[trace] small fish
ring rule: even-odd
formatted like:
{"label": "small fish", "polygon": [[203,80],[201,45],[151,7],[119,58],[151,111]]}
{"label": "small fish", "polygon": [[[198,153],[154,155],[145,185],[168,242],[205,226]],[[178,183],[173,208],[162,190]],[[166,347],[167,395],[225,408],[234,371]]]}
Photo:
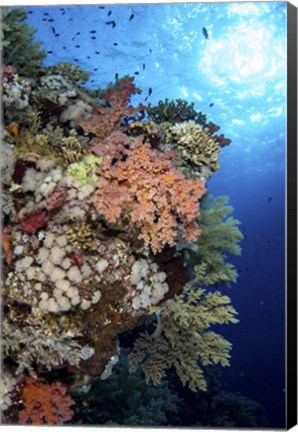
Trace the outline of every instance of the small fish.
{"label": "small fish", "polygon": [[60,11],[64,11],[64,8],[59,8]]}
{"label": "small fish", "polygon": [[69,20],[69,22],[73,20],[73,18],[69,18],[68,22]]}
{"label": "small fish", "polygon": [[95,52],[98,56],[100,53],[99,51],[95,51]]}
{"label": "small fish", "polygon": [[65,15],[66,12],[64,10],[61,15],[63,15],[61,16]]}
{"label": "small fish", "polygon": [[54,52],[52,51],[47,51],[48,54],[52,54]]}
{"label": "small fish", "polygon": [[108,15],[109,17],[112,13],[111,9],[108,13]]}
{"label": "small fish", "polygon": [[92,57],[88,56],[86,57],[89,59]]}
{"label": "small fish", "polygon": [[60,35],[61,34],[57,33],[56,32],[55,37],[59,37]]}
{"label": "small fish", "polygon": [[56,35],[56,31],[54,27],[52,26],[51,25],[51,29],[54,35],[55,33]]}
{"label": "small fish", "polygon": [[132,13],[129,18],[129,22],[130,21],[134,18],[134,14]]}
{"label": "small fish", "polygon": [[45,18],[43,19],[41,20],[43,21],[47,21],[47,19]]}
{"label": "small fish", "polygon": [[45,13],[47,12],[43,13],[44,16],[48,16],[49,14],[50,13]]}
{"label": "small fish", "polygon": [[152,53],[152,49],[149,49],[149,52]]}
{"label": "small fish", "polygon": [[77,31],[76,36],[80,35],[80,32],[78,32]]}
{"label": "small fish", "polygon": [[114,46],[118,46],[118,43],[113,43]]}
{"label": "small fish", "polygon": [[63,49],[67,49],[64,45],[63,48]]}
{"label": "small fish", "polygon": [[117,72],[115,75],[115,80],[118,80],[119,74]]}
{"label": "small fish", "polygon": [[95,81],[93,80],[90,81],[91,83]]}
{"label": "small fish", "polygon": [[272,196],[270,196],[267,200],[267,202],[271,202],[272,200]]}
{"label": "small fish", "polygon": [[75,45],[76,48],[80,48],[80,45]]}
{"label": "small fish", "polygon": [[210,38],[209,37],[207,29],[204,27],[202,29],[203,34],[205,38],[206,39]]}
{"label": "small fish", "polygon": [[99,69],[97,68],[92,69],[95,71],[96,71]]}
{"label": "small fish", "polygon": [[152,93],[152,88],[150,87],[148,91],[148,95],[145,99],[145,102]]}
{"label": "small fish", "polygon": [[146,66],[144,63],[142,67],[143,69],[144,71]]}
{"label": "small fish", "polygon": [[94,36],[91,37],[92,40],[96,40],[96,37]]}
{"label": "small fish", "polygon": [[214,103],[210,103],[209,106],[209,107],[213,107],[214,105]]}
{"label": "small fish", "polygon": [[48,19],[48,22],[54,22],[54,19],[50,18],[52,19]]}
{"label": "small fish", "polygon": [[136,75],[139,75],[139,72],[137,71],[133,73]]}
{"label": "small fish", "polygon": [[106,7],[104,6],[100,6],[97,8],[103,9]]}
{"label": "small fish", "polygon": [[78,62],[79,61],[76,57],[74,60],[74,61]]}
{"label": "small fish", "polygon": [[90,31],[88,32],[92,34],[96,33],[96,30],[92,30]]}
{"label": "small fish", "polygon": [[28,14],[32,14],[34,12],[30,10],[29,12],[28,10]]}
{"label": "small fish", "polygon": [[113,28],[116,26],[116,22],[114,21],[107,21],[109,22],[104,22],[108,25],[112,25],[112,29]]}

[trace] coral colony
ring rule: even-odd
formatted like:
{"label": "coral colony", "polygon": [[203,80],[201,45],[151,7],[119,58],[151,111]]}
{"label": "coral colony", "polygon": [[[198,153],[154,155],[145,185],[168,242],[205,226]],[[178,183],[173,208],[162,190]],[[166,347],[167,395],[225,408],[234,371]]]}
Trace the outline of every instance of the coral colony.
{"label": "coral colony", "polygon": [[142,326],[128,355],[128,368],[131,373],[141,369],[148,385],[161,383],[170,368],[191,391],[208,390],[203,366],[214,364],[229,366],[231,343],[212,330],[212,324],[237,323],[236,312],[221,289],[237,279],[236,269],[227,260],[229,254],[240,254],[241,234],[226,197],[210,197],[207,181],[220,167],[218,159],[223,147],[231,142],[225,136],[216,134],[219,128],[194,109],[194,105],[181,100],[159,102],[157,106],[131,106],[131,95],[142,93],[129,75],[119,78],[104,89],[92,91],[80,86],[88,80],[89,73],[70,63],[59,63],[50,67],[42,67],[45,54],[33,40],[34,31],[24,22],[25,12],[3,10],[4,54],[1,74],[4,123],[1,162],[3,190],[2,197],[3,304],[1,406],[3,423],[64,424],[74,416],[74,401],[70,394],[87,390],[95,379],[107,380],[111,374],[121,352],[120,335]]}

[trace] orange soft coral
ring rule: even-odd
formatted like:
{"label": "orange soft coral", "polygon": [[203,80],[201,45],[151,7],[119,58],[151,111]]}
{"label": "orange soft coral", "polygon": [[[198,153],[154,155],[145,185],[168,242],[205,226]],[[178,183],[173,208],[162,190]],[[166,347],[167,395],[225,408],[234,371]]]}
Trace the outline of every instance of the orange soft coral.
{"label": "orange soft coral", "polygon": [[156,253],[160,251],[167,245],[173,246],[179,230],[186,239],[193,241],[201,233],[195,221],[199,214],[199,199],[205,192],[203,180],[188,180],[175,168],[170,155],[162,155],[158,151],[151,149],[149,143],[143,144],[143,137],[138,137],[135,143],[127,154],[127,160],[119,161],[113,165],[109,159],[105,158],[99,170],[100,177],[97,184],[97,189],[94,199],[95,208],[112,224],[118,222],[120,218],[127,220],[127,215],[131,223],[139,229],[139,238]]}
{"label": "orange soft coral", "polygon": [[30,423],[35,425],[48,424],[60,424],[71,419],[74,413],[69,407],[74,403],[73,399],[65,394],[67,390],[61,383],[57,382],[50,385],[45,383],[41,380],[28,377],[25,382],[21,390],[21,396],[23,401],[24,407],[19,414],[19,423],[23,424]]}

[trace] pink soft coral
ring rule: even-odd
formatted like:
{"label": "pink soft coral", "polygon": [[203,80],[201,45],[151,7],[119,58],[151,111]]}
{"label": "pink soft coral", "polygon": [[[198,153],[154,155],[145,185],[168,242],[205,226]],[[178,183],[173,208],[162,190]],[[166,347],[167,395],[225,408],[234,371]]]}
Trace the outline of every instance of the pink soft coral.
{"label": "pink soft coral", "polygon": [[99,213],[103,214],[109,223],[114,224],[121,218],[125,219],[129,218],[130,222],[139,229],[139,238],[156,253],[160,251],[167,245],[173,246],[179,228],[185,238],[192,241],[199,235],[200,231],[194,220],[199,216],[199,199],[205,192],[203,180],[188,180],[176,169],[169,155],[162,155],[158,151],[151,149],[149,144],[143,144],[143,137],[139,137],[129,152],[125,161],[119,161],[113,165],[110,159],[105,158],[99,170],[100,177],[97,184],[97,189],[94,199],[94,203]]}
{"label": "pink soft coral", "polygon": [[30,423],[35,425],[48,424],[52,425],[56,424],[60,424],[71,419],[74,413],[70,408],[70,407],[74,402],[71,397],[66,395],[67,388],[58,382],[51,384],[45,384],[42,380],[29,377],[26,380],[21,390],[21,395],[24,407],[19,414],[19,421],[21,424]]}
{"label": "pink soft coral", "polygon": [[124,118],[134,115],[141,118],[143,118],[144,106],[140,104],[136,109],[129,105],[130,101],[130,96],[141,92],[133,83],[134,77],[126,77],[117,82],[114,86],[110,88],[100,96],[110,104],[106,107],[101,107],[94,109],[88,118],[81,118],[77,120],[77,124],[83,128],[85,132],[92,133],[95,135],[98,140],[103,140],[108,137],[111,133],[119,128]]}

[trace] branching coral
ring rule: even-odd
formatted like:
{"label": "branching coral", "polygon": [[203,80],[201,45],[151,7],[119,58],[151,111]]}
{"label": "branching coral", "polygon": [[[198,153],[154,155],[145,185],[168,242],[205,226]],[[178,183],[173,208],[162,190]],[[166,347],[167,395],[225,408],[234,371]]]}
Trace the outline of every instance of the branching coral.
{"label": "branching coral", "polygon": [[74,411],[70,409],[70,406],[74,404],[73,399],[67,395],[67,388],[63,386],[60,382],[55,382],[52,384],[46,384],[40,379],[27,378],[21,389],[21,396],[24,406],[24,407],[19,414],[19,422],[22,424],[30,423],[34,425],[38,425],[47,424],[51,425],[58,424],[62,424],[72,418]]}
{"label": "branching coral", "polygon": [[205,127],[206,125],[206,116],[199,112],[194,109],[194,104],[193,102],[189,104],[187,101],[180,99],[169,101],[166,97],[165,101],[159,101],[157,106],[153,107],[149,103],[146,110],[150,119],[159,124],[164,122],[168,122],[172,124],[179,123],[191,120]]}
{"label": "branching coral", "polygon": [[143,240],[146,246],[150,246],[154,254],[167,245],[173,246],[176,237],[178,228],[182,230],[183,236],[190,241],[194,241],[200,232],[194,221],[199,213],[199,207],[198,200],[205,192],[203,181],[199,180],[187,180],[175,168],[170,158],[166,155],[161,155],[147,144],[142,144],[142,137],[136,143],[125,161],[121,161],[113,166],[110,160],[104,160],[99,170],[100,177],[97,184],[97,190],[94,197],[94,203],[99,213],[104,215],[108,222],[112,224],[117,222],[122,217],[129,216],[132,223],[140,230],[139,239]]}
{"label": "branching coral", "polygon": [[211,325],[216,324],[234,323],[238,321],[235,317],[236,311],[230,304],[230,299],[219,292],[209,293],[202,289],[193,289],[187,286],[181,295],[177,296],[174,302],[165,303],[161,307],[158,326],[155,332],[151,335],[146,332],[137,339],[133,351],[129,354],[130,370],[135,371],[140,364],[142,367],[147,381],[151,381],[157,385],[166,374],[166,370],[174,366],[183,384],[187,384],[191,390],[196,391],[197,389],[206,390],[206,382],[201,368],[198,361],[203,365],[218,364],[229,366],[231,344],[222,337],[209,329]]}
{"label": "branching coral", "polygon": [[237,272],[233,265],[227,262],[227,253],[238,255],[242,254],[239,244],[244,237],[238,227],[240,222],[231,215],[234,207],[227,205],[228,197],[223,196],[215,198],[211,196],[207,195],[202,199],[201,206],[201,213],[199,218],[199,222],[202,232],[197,242],[196,254],[192,254],[191,265],[198,264],[193,268],[200,283],[203,283],[208,286],[213,286],[220,283],[230,287],[230,282],[236,282],[237,278]]}
{"label": "branching coral", "polygon": [[219,169],[220,166],[218,160],[220,149],[217,143],[207,128],[204,128],[193,121],[187,121],[189,122],[178,123],[170,129],[171,141],[173,142],[174,148],[185,162],[191,166],[193,170],[204,173],[205,175],[206,168],[212,171],[211,173]]}

